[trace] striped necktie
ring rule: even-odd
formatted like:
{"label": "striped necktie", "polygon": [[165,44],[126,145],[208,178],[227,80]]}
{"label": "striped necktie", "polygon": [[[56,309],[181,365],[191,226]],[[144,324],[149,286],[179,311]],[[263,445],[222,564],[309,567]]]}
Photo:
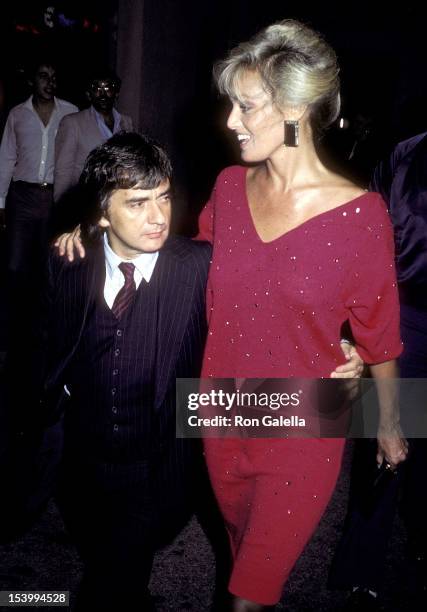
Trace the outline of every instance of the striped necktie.
{"label": "striped necktie", "polygon": [[135,267],[134,264],[122,262],[118,266],[124,276],[125,280],[124,286],[120,290],[115,299],[112,307],[112,311],[116,318],[120,319],[131,304],[132,303],[136,293],[136,287],[134,279],[134,271]]}

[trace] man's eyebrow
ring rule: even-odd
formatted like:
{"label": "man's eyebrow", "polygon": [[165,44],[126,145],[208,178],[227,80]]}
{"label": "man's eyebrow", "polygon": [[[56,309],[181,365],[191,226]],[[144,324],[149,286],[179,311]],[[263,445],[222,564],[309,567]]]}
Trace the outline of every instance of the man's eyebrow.
{"label": "man's eyebrow", "polygon": [[162,197],[166,195],[171,195],[172,191],[171,187],[170,187],[166,189],[165,190],[158,194],[158,198]]}
{"label": "man's eyebrow", "polygon": [[[135,196],[126,199],[126,203],[140,202],[144,202],[150,200],[151,198],[147,196]],[[157,199],[158,199],[167,195],[171,195],[173,189],[169,188],[164,191],[158,194]]]}

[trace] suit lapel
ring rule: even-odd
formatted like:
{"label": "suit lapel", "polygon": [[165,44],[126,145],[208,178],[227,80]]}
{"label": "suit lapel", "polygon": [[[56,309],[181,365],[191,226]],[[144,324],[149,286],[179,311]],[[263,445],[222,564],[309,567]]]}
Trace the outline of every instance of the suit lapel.
{"label": "suit lapel", "polygon": [[85,132],[83,138],[88,142],[93,143],[97,142],[96,146],[103,143],[105,139],[102,134],[100,130],[96,120],[90,108],[86,110],[86,119],[84,128]]}
{"label": "suit lapel", "polygon": [[158,268],[159,300],[157,335],[156,371],[155,394],[155,408],[159,409],[170,384],[187,325],[192,306],[195,289],[195,281],[190,266],[185,265],[185,254],[181,254],[178,247],[171,241],[161,250],[157,264]]}

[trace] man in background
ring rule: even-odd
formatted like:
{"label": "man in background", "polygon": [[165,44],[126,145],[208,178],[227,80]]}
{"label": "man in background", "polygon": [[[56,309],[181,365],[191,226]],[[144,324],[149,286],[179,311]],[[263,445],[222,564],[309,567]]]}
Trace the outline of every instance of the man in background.
{"label": "man in background", "polygon": [[56,85],[56,70],[52,62],[48,59],[39,61],[32,66],[29,81],[33,94],[24,102],[14,107],[8,115],[0,147],[0,216],[6,215],[7,237],[7,257],[8,269],[12,282],[12,291],[28,288],[27,283],[33,279],[41,260],[41,254],[47,243],[47,226],[53,200],[54,160],[54,146],[57,130],[62,117],[78,111],[77,107],[66,101],[55,97]]}
{"label": "man in background", "polygon": [[[0,147],[0,215],[6,222],[6,255],[8,290],[7,302],[8,313],[7,361],[12,376],[25,369],[26,348],[31,344],[33,330],[32,321],[37,320],[38,312],[35,305],[45,251],[48,243],[48,225],[52,211],[54,168],[54,143],[58,126],[62,118],[78,110],[76,106],[55,96],[56,88],[56,69],[51,60],[43,58],[35,61],[29,73],[29,83],[33,92],[26,101],[12,108],[7,119]],[[17,382],[17,388],[23,385]]]}
{"label": "man in background", "polygon": [[[365,508],[370,486],[369,481],[376,468],[376,449],[370,440],[357,440],[353,464],[350,500],[344,533],[337,550],[330,574],[330,585],[336,588],[353,589],[346,608],[349,612],[379,610],[381,605],[379,595],[383,585],[387,551],[399,498],[401,514],[407,533],[407,555],[411,578],[410,591],[413,601],[408,603],[408,609],[427,609],[427,489],[425,485],[427,466],[427,439],[423,437],[411,438],[415,431],[408,431],[409,452],[407,460],[393,474],[389,472],[388,478],[368,513]],[[388,207],[395,234],[396,260],[400,299],[400,324],[404,350],[399,360],[401,379],[427,379],[427,134],[423,133],[398,144],[388,159],[380,163],[375,170],[370,188],[382,195]],[[405,409],[410,406],[402,405],[402,420],[405,424]],[[417,436],[423,436],[423,431],[416,431]],[[403,389],[410,388],[403,382]]]}
{"label": "man in background", "polygon": [[104,142],[113,135],[121,131],[132,131],[133,127],[131,118],[118,112],[114,106],[120,91],[121,82],[118,76],[110,70],[104,69],[97,69],[89,79],[87,90],[87,96],[91,107],[82,111],[64,118],[59,127],[55,145],[54,199],[57,203],[68,191],[77,184],[88,154],[96,147]]}

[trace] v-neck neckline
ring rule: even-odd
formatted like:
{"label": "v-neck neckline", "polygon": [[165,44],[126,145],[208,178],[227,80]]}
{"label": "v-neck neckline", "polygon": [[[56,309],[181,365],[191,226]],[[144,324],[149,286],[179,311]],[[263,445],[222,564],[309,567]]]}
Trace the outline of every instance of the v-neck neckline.
{"label": "v-neck neckline", "polygon": [[346,209],[354,206],[357,201],[367,196],[368,191],[344,203],[315,215],[283,233],[272,240],[264,241],[261,237],[256,227],[249,201],[247,186],[247,176],[248,168],[243,168],[242,178],[246,208],[249,219],[249,224],[258,241],[264,245],[268,245],[273,244],[301,229],[306,228],[306,226],[321,219],[330,213],[341,212],[339,211],[346,212]]}

